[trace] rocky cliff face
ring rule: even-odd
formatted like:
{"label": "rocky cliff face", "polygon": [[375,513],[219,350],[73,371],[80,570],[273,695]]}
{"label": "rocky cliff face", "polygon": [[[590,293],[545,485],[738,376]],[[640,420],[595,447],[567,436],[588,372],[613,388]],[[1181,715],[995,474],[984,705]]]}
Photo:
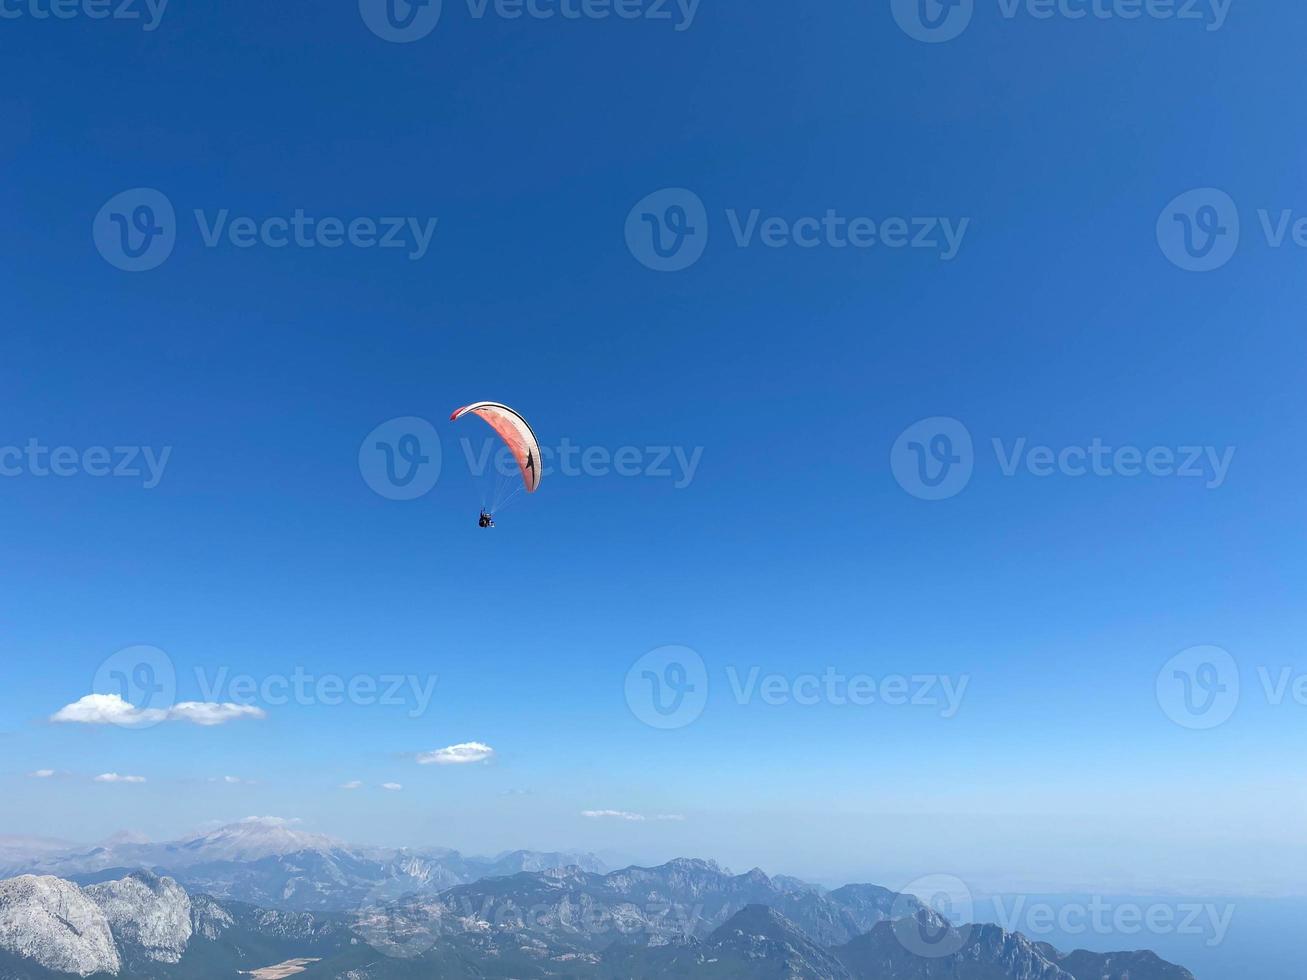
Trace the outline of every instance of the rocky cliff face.
{"label": "rocky cliff face", "polygon": [[152,960],[168,963],[178,963],[192,934],[191,903],[185,891],[169,878],[160,878],[147,872],[136,872],[123,879],[89,886],[83,889],[84,894],[102,909],[109,923],[113,936],[118,943]]}
{"label": "rocky cliff face", "polygon": [[995,925],[967,925],[941,928],[940,921],[918,912],[917,917],[878,924],[870,931],[833,951],[855,977],[891,977],[895,980],[930,980],[965,977],[969,980],[1076,980],[1073,976],[1051,961],[1041,947],[1020,934],[1007,932]]}
{"label": "rocky cliff face", "polygon": [[208,896],[198,896],[191,902],[191,920],[192,934],[210,941],[216,941],[235,924],[233,917],[223,906]]}
{"label": "rocky cliff face", "polygon": [[53,877],[22,876],[0,882],[0,949],[29,960],[46,969],[85,977],[94,974],[117,974],[122,965],[108,919],[103,910],[75,885]]}

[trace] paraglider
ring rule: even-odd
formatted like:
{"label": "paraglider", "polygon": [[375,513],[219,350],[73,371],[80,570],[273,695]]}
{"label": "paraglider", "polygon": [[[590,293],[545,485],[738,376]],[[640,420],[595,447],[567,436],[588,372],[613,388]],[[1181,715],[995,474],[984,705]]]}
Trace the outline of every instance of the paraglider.
{"label": "paraglider", "polygon": [[506,488],[502,480],[491,502],[483,501],[477,525],[482,528],[494,528],[494,513],[523,488],[528,493],[535,493],[541,481],[539,443],[530,425],[518,412],[503,404],[485,401],[475,403],[458,409],[451,414],[451,422],[469,414],[477,415],[493,428],[506,445],[516,462],[522,478],[522,484],[505,497]]}

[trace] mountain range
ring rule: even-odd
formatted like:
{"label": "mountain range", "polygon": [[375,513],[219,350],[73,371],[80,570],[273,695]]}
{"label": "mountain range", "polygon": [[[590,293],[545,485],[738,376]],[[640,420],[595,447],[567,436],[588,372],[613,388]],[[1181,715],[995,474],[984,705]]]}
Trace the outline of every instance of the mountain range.
{"label": "mountain range", "polygon": [[[240,970],[263,980],[292,976],[384,980],[416,978],[575,978],[579,980],[644,980],[648,978],[798,980],[1194,980],[1190,973],[1147,952],[1066,953],[995,926],[948,922],[912,896],[863,883],[830,890],[757,870],[737,875],[708,860],[678,859],[657,867],[604,871],[592,857],[519,852],[484,860],[442,850],[391,851],[353,847],[265,820],[246,822],[164,845],[123,839],[90,848],[36,848],[20,872],[0,882],[0,980],[66,980],[72,976],[153,980],[235,977]],[[143,859],[134,870],[118,872],[132,857]],[[237,895],[259,895],[273,900],[249,901]]]}
{"label": "mountain range", "polygon": [[383,900],[418,893],[437,893],[453,886],[489,877],[572,866],[591,871],[605,871],[603,861],[587,853],[511,851],[492,858],[466,857],[450,849],[395,849],[352,846],[323,835],[300,830],[287,820],[255,817],[171,842],[152,843],[126,833],[89,847],[29,838],[0,838],[0,878],[22,874],[51,875],[85,885],[118,878],[140,868],[173,878],[188,890],[258,905],[295,910],[342,911]]}

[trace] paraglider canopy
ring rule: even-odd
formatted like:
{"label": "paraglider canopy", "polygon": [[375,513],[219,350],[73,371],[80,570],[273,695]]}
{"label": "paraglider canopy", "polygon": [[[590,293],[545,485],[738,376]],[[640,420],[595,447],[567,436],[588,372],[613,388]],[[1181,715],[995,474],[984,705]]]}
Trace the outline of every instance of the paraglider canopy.
{"label": "paraglider canopy", "polygon": [[451,421],[455,421],[467,414],[477,415],[489,424],[503,440],[511,452],[521,472],[526,491],[532,494],[538,487],[541,479],[540,464],[540,448],[534,432],[524,418],[514,410],[503,404],[492,402],[479,402],[457,409],[451,416]]}

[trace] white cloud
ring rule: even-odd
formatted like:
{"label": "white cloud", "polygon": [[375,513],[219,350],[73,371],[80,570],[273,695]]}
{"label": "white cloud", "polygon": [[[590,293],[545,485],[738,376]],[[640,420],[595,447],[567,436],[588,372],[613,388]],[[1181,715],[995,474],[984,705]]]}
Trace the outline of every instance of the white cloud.
{"label": "white cloud", "polygon": [[490,746],[477,742],[466,742],[419,754],[416,759],[419,764],[454,765],[470,764],[485,761],[494,756],[495,752]]}
{"label": "white cloud", "polygon": [[195,702],[180,702],[166,712],[166,721],[184,721],[206,727],[224,724],[229,721],[245,718],[261,719],[266,717],[266,712],[256,706],[229,703]]}
{"label": "white cloud", "polygon": [[148,710],[138,709],[117,695],[90,694],[61,709],[49,718],[53,722],[96,724],[138,724],[153,720],[162,720],[160,709]]}
{"label": "white cloud", "polygon": [[339,788],[343,790],[356,790],[362,787],[363,783],[358,780],[352,780],[342,784]]}
{"label": "white cloud", "polygon": [[244,784],[248,783],[248,781],[236,776],[227,775],[220,777],[210,777],[209,782],[219,782],[231,785]]}
{"label": "white cloud", "polygon": [[403,789],[402,784],[391,782],[381,784],[383,789],[391,791],[398,791]]}
{"label": "white cloud", "polygon": [[146,782],[145,777],[134,775],[121,775],[115,772],[99,774],[94,777],[94,781],[105,783],[142,783]]}
{"label": "white cloud", "polygon": [[264,718],[267,714],[259,707],[230,703],[182,702],[166,709],[140,709],[115,694],[90,694],[62,708],[50,717],[50,721],[58,723],[111,724],[129,727],[169,721],[182,721],[206,727],[218,725],[242,718]]}
{"label": "white cloud", "polygon": [[586,810],[581,812],[582,816],[589,819],[615,819],[630,822],[643,822],[649,819],[657,821],[684,821],[684,816],[677,814],[659,814],[650,818],[638,813],[609,809],[602,810]]}
{"label": "white cloud", "polygon": [[51,778],[56,775],[56,771],[52,769],[39,769],[29,774],[31,777],[44,779]]}

